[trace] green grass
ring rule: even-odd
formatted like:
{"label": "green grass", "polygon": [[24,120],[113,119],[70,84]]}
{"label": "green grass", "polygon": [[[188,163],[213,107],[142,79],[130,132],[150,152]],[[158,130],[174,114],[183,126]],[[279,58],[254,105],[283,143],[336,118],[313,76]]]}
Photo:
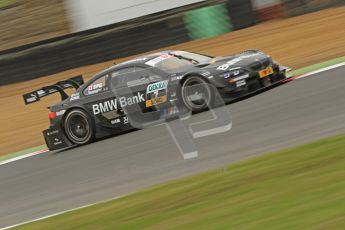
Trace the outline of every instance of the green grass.
{"label": "green grass", "polygon": [[264,229],[344,229],[345,219],[345,136],[338,136],[306,145],[251,159],[206,173],[171,182],[115,200],[98,204],[93,206],[22,226],[20,229],[148,229],[223,229]]}
{"label": "green grass", "polygon": [[345,56],[330,60],[320,63],[319,63],[309,66],[296,70],[291,73],[295,76],[296,76],[308,73],[323,68],[338,64],[344,62],[345,62]]}
{"label": "green grass", "polygon": [[15,3],[17,1],[15,0],[0,0],[0,8],[7,7]]}

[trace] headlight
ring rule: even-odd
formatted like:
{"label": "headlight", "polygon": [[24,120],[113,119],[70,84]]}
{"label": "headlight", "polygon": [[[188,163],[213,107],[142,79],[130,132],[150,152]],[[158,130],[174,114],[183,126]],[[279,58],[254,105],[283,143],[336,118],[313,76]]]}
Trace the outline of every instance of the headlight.
{"label": "headlight", "polygon": [[241,75],[245,73],[245,70],[244,70],[240,68],[233,68],[235,69],[231,69],[226,72],[219,75],[219,76],[224,78],[227,79],[232,77],[236,77]]}

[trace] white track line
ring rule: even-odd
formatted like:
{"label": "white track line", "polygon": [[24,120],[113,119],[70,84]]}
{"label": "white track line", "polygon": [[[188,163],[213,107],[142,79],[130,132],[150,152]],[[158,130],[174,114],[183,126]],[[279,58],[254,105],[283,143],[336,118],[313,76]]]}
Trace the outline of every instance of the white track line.
{"label": "white track line", "polygon": [[[20,223],[2,228],[0,230],[5,230],[9,229],[34,222],[42,220],[59,215],[69,212],[92,206],[98,204],[118,199],[129,195],[128,193],[127,195],[121,196],[111,199],[104,201],[98,202],[68,210],[49,215],[39,218]],[[299,79],[313,75],[340,67],[345,66],[345,62],[323,68],[312,72],[295,77],[291,77],[295,80],[295,79]],[[12,162],[22,159],[26,158],[43,153],[49,151],[47,150],[41,150],[39,151],[21,156],[7,160],[7,161],[0,162],[0,165],[6,164]]]}
{"label": "white track line", "polygon": [[42,217],[35,219],[27,221],[17,224],[9,226],[2,228],[0,228],[0,230],[5,230],[17,227],[23,225],[38,221],[50,218],[51,217],[57,216],[63,214],[81,209],[89,207],[94,205],[108,202],[116,200],[127,196],[131,194],[127,194],[127,195],[120,196],[110,199],[86,205],[71,209],[64,211],[63,211]]}
{"label": "white track line", "polygon": [[313,75],[324,72],[330,70],[335,69],[340,67],[345,66],[345,62],[343,62],[338,64],[337,64],[327,67],[319,69],[315,71],[310,72],[296,77],[293,79],[299,79],[307,77]]}
{"label": "white track line", "polygon": [[2,161],[0,162],[0,166],[3,165],[17,161],[23,159],[27,158],[40,154],[50,151],[47,149],[43,149],[45,150],[34,151],[36,152],[30,153],[16,157],[8,159],[9,160]]}

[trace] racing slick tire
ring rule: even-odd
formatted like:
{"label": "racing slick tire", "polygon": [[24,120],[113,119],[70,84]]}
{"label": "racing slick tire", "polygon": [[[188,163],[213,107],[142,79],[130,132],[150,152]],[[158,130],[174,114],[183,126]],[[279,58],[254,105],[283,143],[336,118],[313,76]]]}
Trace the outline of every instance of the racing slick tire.
{"label": "racing slick tire", "polygon": [[204,111],[209,108],[213,103],[213,99],[214,95],[212,86],[211,88],[209,84],[209,83],[201,77],[197,76],[190,76],[185,79],[182,83],[181,89],[180,92],[180,96],[182,100],[183,106],[184,106],[190,111],[193,113],[198,113]]}
{"label": "racing slick tire", "polygon": [[93,141],[94,139],[94,135],[95,131],[94,124],[89,115],[84,111],[80,109],[73,109],[67,114],[64,120],[64,128],[67,138],[74,144],[81,145],[89,143]]}

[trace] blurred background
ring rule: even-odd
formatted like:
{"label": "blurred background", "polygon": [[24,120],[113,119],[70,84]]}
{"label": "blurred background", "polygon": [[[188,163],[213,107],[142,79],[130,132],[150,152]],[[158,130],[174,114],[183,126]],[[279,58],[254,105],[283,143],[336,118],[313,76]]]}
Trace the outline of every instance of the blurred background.
{"label": "blurred background", "polygon": [[1,151],[0,155],[30,147],[44,144],[41,132],[48,124],[46,107],[57,101],[58,97],[52,96],[35,105],[25,107],[20,95],[34,89],[81,74],[87,79],[99,71],[113,64],[143,53],[161,49],[181,49],[213,55],[228,55],[252,48],[264,50],[285,65],[296,69],[344,55],[345,15],[344,0],[166,0],[128,0],[124,1],[102,0],[0,0],[0,103],[2,108],[0,124]]}
{"label": "blurred background", "polygon": [[211,37],[252,26],[263,21],[299,15],[342,4],[344,0],[211,0],[207,1],[199,0],[133,0],[123,1],[101,0],[97,1],[87,0],[52,0],[48,1],[40,0],[0,0],[0,65],[2,70],[0,74],[0,85],[28,80],[73,68],[128,56],[184,42]]}

